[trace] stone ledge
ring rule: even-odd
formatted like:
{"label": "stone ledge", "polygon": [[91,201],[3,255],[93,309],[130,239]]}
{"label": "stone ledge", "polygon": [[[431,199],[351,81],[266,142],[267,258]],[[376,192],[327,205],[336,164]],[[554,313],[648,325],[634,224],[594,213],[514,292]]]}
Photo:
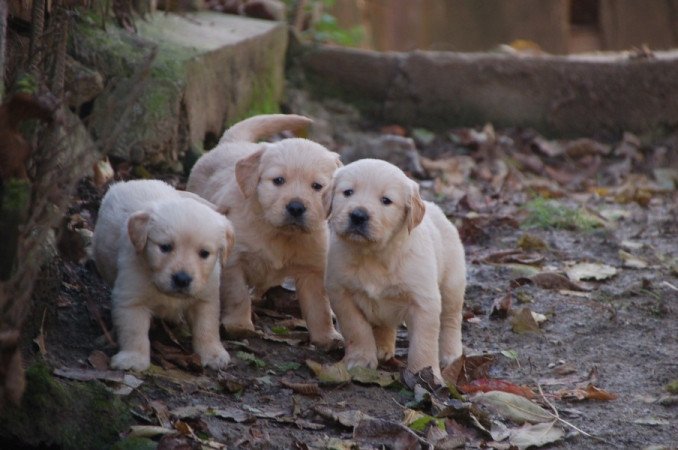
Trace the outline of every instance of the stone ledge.
{"label": "stone ledge", "polygon": [[321,47],[307,50],[302,58],[302,64],[318,90],[329,93],[350,92],[353,98],[369,101],[371,109],[383,120],[435,128],[470,126],[491,122],[499,126],[530,126],[547,133],[559,135],[617,133],[624,131],[645,132],[676,128],[678,122],[678,52],[657,53],[654,57],[632,59],[623,54],[562,57],[554,56],[520,56],[497,54],[472,54],[441,52],[382,53],[349,49]]}

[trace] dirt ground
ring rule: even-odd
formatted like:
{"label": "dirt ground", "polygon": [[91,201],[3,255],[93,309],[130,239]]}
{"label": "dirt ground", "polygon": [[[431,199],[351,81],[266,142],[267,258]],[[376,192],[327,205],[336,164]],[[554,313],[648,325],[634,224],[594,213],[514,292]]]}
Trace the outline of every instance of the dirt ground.
{"label": "dirt ground", "polygon": [[[530,130],[453,129],[441,134],[371,123],[343,105],[306,105],[303,109],[292,101],[289,108],[318,118],[313,137],[339,152],[389,133],[414,137],[424,171],[418,174],[424,196],[439,203],[460,230],[465,244],[469,274],[463,335],[466,358],[458,386],[500,380],[532,390],[532,400],[551,412],[551,404],[565,421],[592,436],[588,438],[563,422],[555,423],[565,433],[547,448],[676,448],[678,444],[677,400],[666,386],[678,378],[678,197],[676,191],[678,136],[658,138],[628,135],[603,143],[591,140],[549,141]],[[142,448],[195,448],[218,448],[218,442],[229,448],[426,448],[436,442],[437,448],[510,448],[506,440],[496,442],[474,422],[474,418],[488,429],[493,419],[513,428],[518,427],[504,416],[480,406],[470,394],[464,397],[474,408],[451,399],[445,388],[433,390],[432,401],[411,381],[386,387],[356,382],[323,384],[307,365],[307,360],[331,364],[341,360],[342,350],[322,352],[309,345],[292,289],[276,288],[255,308],[258,335],[239,339],[223,338],[234,363],[224,374],[198,368],[183,328],[155,323],[153,368],[135,376],[144,383],[122,396],[137,425],[158,425],[176,434],[157,434],[134,442]],[[43,352],[50,367],[75,369],[80,374],[106,368],[106,361],[116,350],[103,331],[110,328],[110,293],[91,264],[77,248],[59,262],[60,282],[38,288],[33,323],[38,341],[27,346],[35,359]],[[68,219],[77,228],[92,230],[103,189],[88,179],[82,181]],[[571,280],[563,274],[583,261],[613,267],[615,275],[600,274],[601,280]],[[444,418],[420,429],[417,439],[401,426],[409,410]],[[364,422],[362,427],[328,414],[356,410],[383,421]],[[407,336],[404,328],[399,334],[397,360],[405,361]],[[379,369],[397,375],[403,365],[391,360]],[[129,167],[116,165],[118,178],[131,177]],[[455,413],[442,414],[435,401],[447,404]],[[156,174],[181,187],[181,177]],[[538,325],[530,312],[543,315]]]}

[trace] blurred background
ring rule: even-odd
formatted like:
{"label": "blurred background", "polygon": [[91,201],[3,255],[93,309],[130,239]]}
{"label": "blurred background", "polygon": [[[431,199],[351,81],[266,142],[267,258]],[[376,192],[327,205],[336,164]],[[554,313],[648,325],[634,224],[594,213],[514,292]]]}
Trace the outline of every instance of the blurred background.
{"label": "blurred background", "polygon": [[331,8],[341,28],[364,27],[365,34],[359,45],[382,51],[406,51],[418,49],[470,52],[488,51],[502,44],[512,43],[520,49],[540,49],[548,53],[561,54],[596,51],[617,51],[645,45],[654,49],[675,48],[678,43],[678,0],[515,0],[509,1],[493,0],[336,0]]}

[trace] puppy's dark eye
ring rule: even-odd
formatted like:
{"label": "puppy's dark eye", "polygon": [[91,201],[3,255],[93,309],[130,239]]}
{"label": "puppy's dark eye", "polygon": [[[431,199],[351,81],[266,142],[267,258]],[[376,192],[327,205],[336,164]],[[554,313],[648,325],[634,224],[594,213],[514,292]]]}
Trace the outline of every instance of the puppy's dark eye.
{"label": "puppy's dark eye", "polygon": [[311,185],[312,189],[316,191],[320,191],[323,187],[324,186],[319,183],[315,182]]}
{"label": "puppy's dark eye", "polygon": [[206,259],[210,256],[210,252],[206,250],[202,249],[204,250],[200,250],[199,254],[200,258],[205,259]]}
{"label": "puppy's dark eye", "polygon": [[276,177],[275,179],[274,177],[272,181],[274,185],[279,186],[284,184],[285,183],[285,179],[282,177]]}
{"label": "puppy's dark eye", "polygon": [[352,189],[348,189],[343,191],[343,195],[346,197],[350,197],[355,192]]}
{"label": "puppy's dark eye", "polygon": [[172,251],[173,249],[173,245],[171,244],[165,243],[167,244],[159,244],[159,248],[162,253],[168,253]]}
{"label": "puppy's dark eye", "polygon": [[382,204],[388,206],[388,205],[392,204],[392,200],[390,198],[383,196],[381,199]]}

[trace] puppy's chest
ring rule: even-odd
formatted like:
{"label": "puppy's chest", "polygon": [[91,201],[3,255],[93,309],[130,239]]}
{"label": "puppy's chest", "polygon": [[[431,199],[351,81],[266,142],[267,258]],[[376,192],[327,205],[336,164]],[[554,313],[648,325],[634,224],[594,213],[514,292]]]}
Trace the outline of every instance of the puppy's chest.
{"label": "puppy's chest", "polygon": [[355,272],[353,276],[345,280],[345,286],[370,323],[395,325],[403,320],[410,302],[407,287],[393,277],[384,274],[380,274],[367,271],[362,273]]}
{"label": "puppy's chest", "polygon": [[404,294],[402,286],[398,284],[385,282],[386,280],[375,280],[371,279],[365,280],[361,280],[362,277],[356,277],[349,281],[347,286],[350,290],[373,300],[378,300],[398,297],[402,297]]}
{"label": "puppy's chest", "polygon": [[272,246],[271,247],[254,250],[250,250],[242,252],[239,258],[241,266],[244,271],[249,285],[264,289],[281,283],[284,278],[291,276],[295,276],[296,273],[307,271],[313,268],[313,261],[309,261],[308,258],[298,254],[294,250],[283,251]]}
{"label": "puppy's chest", "polygon": [[183,320],[187,309],[194,305],[199,300],[193,297],[177,297],[165,295],[156,291],[155,294],[150,296],[147,300],[147,306],[155,316],[172,321],[178,321]]}

